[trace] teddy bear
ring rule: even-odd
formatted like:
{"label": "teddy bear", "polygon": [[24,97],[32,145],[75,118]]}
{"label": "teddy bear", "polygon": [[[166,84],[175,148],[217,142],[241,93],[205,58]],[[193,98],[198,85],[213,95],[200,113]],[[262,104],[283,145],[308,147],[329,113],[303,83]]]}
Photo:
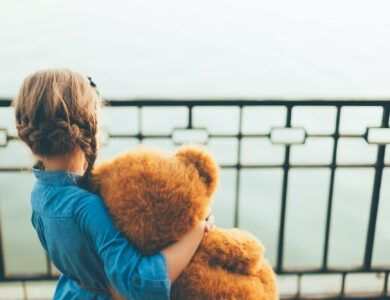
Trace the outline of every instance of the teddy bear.
{"label": "teddy bear", "polygon": [[[180,239],[205,218],[218,184],[218,165],[206,148],[194,145],[187,145],[180,148],[177,152],[173,153],[159,149],[141,147],[130,150],[113,159],[99,164],[94,168],[91,181],[92,189],[100,194],[117,227],[143,255],[152,255]],[[271,266],[263,257],[264,249],[261,243],[251,234],[243,230],[216,228],[205,235],[190,263],[171,287],[171,299],[257,299],[278,299],[275,275]]]}

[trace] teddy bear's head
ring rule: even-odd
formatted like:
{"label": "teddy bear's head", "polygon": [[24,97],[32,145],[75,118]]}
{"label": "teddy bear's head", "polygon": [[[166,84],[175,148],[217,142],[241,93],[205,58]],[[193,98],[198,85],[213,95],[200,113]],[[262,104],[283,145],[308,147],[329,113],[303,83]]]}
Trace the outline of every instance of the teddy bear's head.
{"label": "teddy bear's head", "polygon": [[122,154],[111,161],[102,163],[94,168],[91,181],[91,189],[101,195],[116,225],[133,243],[143,254],[149,255],[161,250],[168,245],[178,240],[206,217],[207,209],[210,204],[212,195],[216,189],[218,178],[218,165],[211,156],[202,146],[184,146],[175,153],[166,152],[161,150],[140,147]]}

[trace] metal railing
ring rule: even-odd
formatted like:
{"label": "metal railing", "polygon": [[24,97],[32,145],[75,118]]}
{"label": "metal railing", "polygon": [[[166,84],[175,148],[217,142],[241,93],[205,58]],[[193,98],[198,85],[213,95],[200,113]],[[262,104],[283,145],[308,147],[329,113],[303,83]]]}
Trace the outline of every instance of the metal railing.
{"label": "metal railing", "polygon": [[[372,138],[376,131],[381,131],[383,136],[390,137],[389,121],[390,105],[390,100],[239,100],[190,100],[114,100],[108,101],[109,107],[131,107],[138,108],[138,133],[106,133],[107,139],[126,138],[139,140],[161,138],[175,140],[178,130],[185,133],[198,131],[202,133],[204,143],[213,138],[233,138],[237,140],[237,162],[233,164],[221,164],[222,169],[236,169],[234,226],[239,226],[240,192],[241,170],[248,169],[277,168],[283,171],[281,191],[279,227],[275,269],[278,274],[285,275],[296,275],[298,279],[297,291],[293,298],[301,298],[301,280],[303,276],[311,274],[341,274],[341,287],[339,293],[333,298],[348,298],[345,292],[345,282],[348,275],[354,273],[377,273],[383,275],[383,289],[381,293],[372,297],[380,298],[389,297],[388,287],[390,267],[372,267],[373,250],[383,172],[390,164],[385,162],[385,150],[390,138]],[[292,168],[324,168],[330,170],[330,177],[324,229],[322,263],[320,267],[307,269],[284,268],[285,236],[289,179],[289,173]],[[371,168],[375,170],[367,228],[367,232],[364,253],[364,259],[359,267],[347,268],[334,268],[329,266],[329,244],[331,233],[331,222],[333,213],[335,178],[335,171],[342,168]],[[186,125],[174,128],[170,133],[158,134],[149,134],[144,132],[142,128],[142,109],[150,107],[182,107],[186,109]],[[194,110],[200,107],[212,107],[216,109],[226,107],[238,109],[238,131],[233,133],[213,133],[203,126],[195,126],[193,119]],[[282,164],[249,164],[241,161],[242,141],[246,138],[262,138],[269,139],[272,144],[282,145],[284,149],[284,158]],[[308,107],[316,108],[329,107],[335,109],[334,130],[329,133],[311,133],[303,126],[294,126],[292,119],[295,108]],[[333,140],[332,153],[330,163],[293,164],[290,159],[291,149],[295,144],[304,144],[308,138],[329,138]],[[243,130],[244,110],[252,107],[279,107],[285,110],[284,126],[271,126],[269,132],[255,133],[249,133]],[[340,131],[342,110],[353,107],[376,107],[381,110],[380,126],[368,126],[363,133],[344,133]],[[337,156],[340,138],[362,138],[369,144],[377,145],[376,161],[372,163],[338,163]],[[50,261],[47,262],[47,274],[11,277],[6,276],[2,248],[0,246],[0,281],[40,280],[56,278],[52,273]],[[0,127],[0,132],[3,136],[3,142],[0,147],[7,147],[8,142],[18,138],[9,134],[6,129]],[[0,172],[14,172],[22,169],[9,167],[4,168],[0,167]],[[0,103],[0,107],[9,107],[12,101],[4,98]]]}

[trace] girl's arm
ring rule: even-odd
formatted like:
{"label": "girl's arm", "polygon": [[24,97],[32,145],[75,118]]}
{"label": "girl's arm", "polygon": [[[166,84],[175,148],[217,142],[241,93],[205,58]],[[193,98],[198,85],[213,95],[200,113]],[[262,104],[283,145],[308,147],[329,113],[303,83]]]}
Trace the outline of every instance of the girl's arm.
{"label": "girl's arm", "polygon": [[185,268],[193,256],[199,245],[204,235],[204,233],[211,229],[213,221],[213,217],[212,215],[207,218],[207,223],[203,222],[198,226],[188,233],[179,241],[169,246],[160,252],[165,256],[167,264],[169,277],[172,282],[174,282]]}
{"label": "girl's arm", "polygon": [[204,224],[186,235],[182,240],[164,250],[164,254],[160,252],[152,256],[142,256],[115,227],[100,197],[88,193],[85,197],[81,199],[75,217],[80,227],[80,230],[85,234],[91,245],[96,251],[97,255],[101,258],[106,276],[113,288],[121,295],[131,299],[141,299],[168,300],[170,296],[171,279],[176,279],[194,254],[201,240],[204,233],[205,228],[207,232],[208,227]]}

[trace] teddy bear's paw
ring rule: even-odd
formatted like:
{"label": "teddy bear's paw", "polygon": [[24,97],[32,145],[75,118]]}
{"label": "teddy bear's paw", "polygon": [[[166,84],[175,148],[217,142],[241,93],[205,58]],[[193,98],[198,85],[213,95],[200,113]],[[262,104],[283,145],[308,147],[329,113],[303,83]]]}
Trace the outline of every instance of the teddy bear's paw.
{"label": "teddy bear's paw", "polygon": [[231,272],[247,275],[254,275],[259,271],[262,266],[264,248],[258,240],[254,236],[247,232],[237,229],[220,229],[218,228],[209,233],[203,240],[198,252],[202,260],[207,261],[210,266],[219,266]]}
{"label": "teddy bear's paw", "polygon": [[173,300],[216,300],[220,299],[227,300],[277,300],[277,293],[274,274],[272,269],[265,265],[263,270],[255,275],[245,275],[231,272],[219,266],[212,267],[202,262],[192,261],[189,266],[185,269],[180,277],[173,283],[171,298]]}
{"label": "teddy bear's paw", "polygon": [[268,295],[266,299],[273,300],[279,299],[277,284],[276,275],[272,267],[267,260],[263,260],[259,271],[256,276],[260,279],[262,287],[263,287],[264,295]]}

